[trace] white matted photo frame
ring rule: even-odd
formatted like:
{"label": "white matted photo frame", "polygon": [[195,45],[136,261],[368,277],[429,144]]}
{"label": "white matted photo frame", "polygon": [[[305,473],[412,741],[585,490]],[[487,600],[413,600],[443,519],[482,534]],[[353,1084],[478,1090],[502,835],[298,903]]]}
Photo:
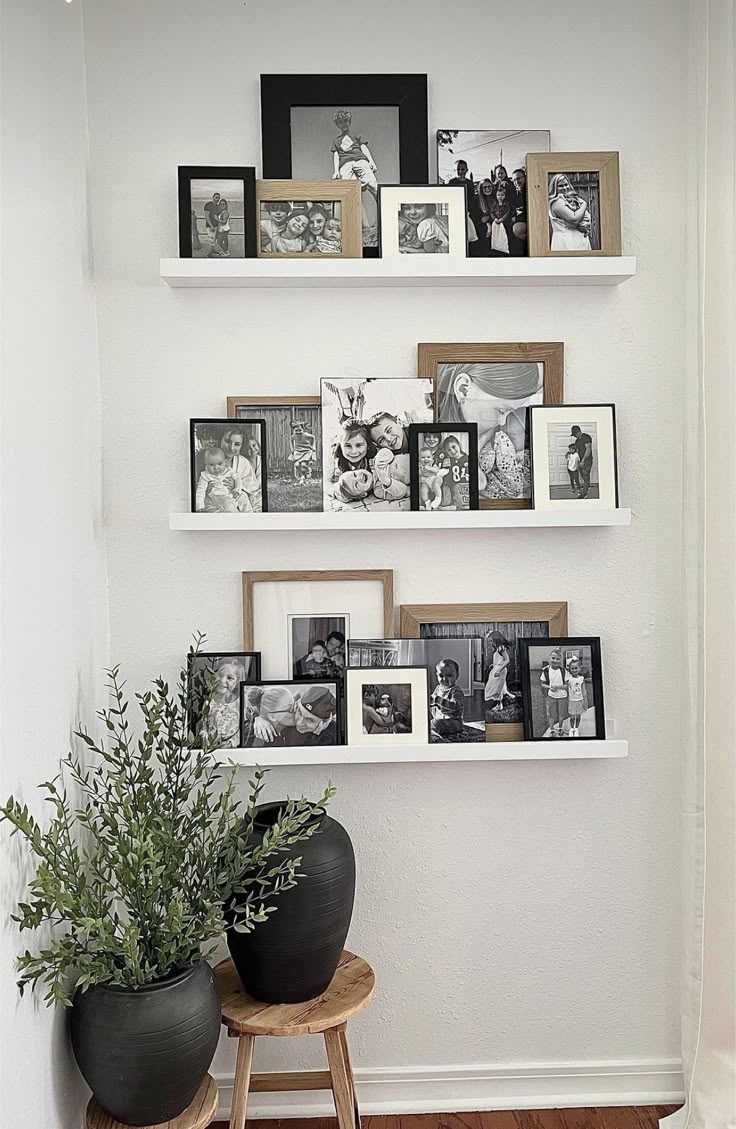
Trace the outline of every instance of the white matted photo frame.
{"label": "white matted photo frame", "polygon": [[459,186],[387,185],[379,187],[379,237],[381,258],[389,258],[413,255],[417,256],[438,255],[454,258],[465,258],[467,254],[467,237],[468,233],[465,190]]}
{"label": "white matted photo frame", "polygon": [[527,182],[529,254],[534,257],[596,255],[621,256],[621,220],[619,154],[614,151],[603,152],[531,153],[527,154]]}
{"label": "white matted photo frame", "polygon": [[615,509],[619,506],[615,404],[595,404],[591,405],[567,405],[534,407],[530,409],[530,419],[533,508],[541,510],[557,510],[580,509],[588,510]]}
{"label": "white matted photo frame", "polygon": [[268,571],[242,573],[244,650],[254,649],[253,640],[259,640],[258,649],[261,654],[261,673],[263,678],[289,680],[292,676],[293,642],[292,617],[321,617],[332,622],[340,616],[347,621],[351,632],[367,637],[393,636],[394,631],[393,570],[320,570],[316,571]]}
{"label": "white matted photo frame", "polygon": [[256,201],[258,224],[258,257],[273,258],[307,258],[311,260],[362,257],[361,190],[358,180],[258,180],[256,184]]}
{"label": "white matted photo frame", "polygon": [[353,746],[385,744],[393,746],[429,744],[429,674],[426,667],[411,667],[405,666],[379,669],[347,668],[346,673],[346,743]]}

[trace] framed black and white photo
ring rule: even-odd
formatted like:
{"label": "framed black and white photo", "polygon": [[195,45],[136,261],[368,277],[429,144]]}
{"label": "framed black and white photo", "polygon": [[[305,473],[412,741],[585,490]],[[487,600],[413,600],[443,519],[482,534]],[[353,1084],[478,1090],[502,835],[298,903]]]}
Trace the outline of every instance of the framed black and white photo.
{"label": "framed black and white photo", "polygon": [[265,453],[268,504],[270,512],[321,511],[323,502],[322,480],[320,400],[318,396],[233,396],[227,398],[227,415],[237,420],[262,419],[266,426]]}
{"label": "framed black and white photo", "polygon": [[618,490],[615,409],[613,404],[592,405],[567,405],[534,407],[530,409],[530,419],[533,505],[535,509],[558,510],[577,508],[594,510],[618,508]]}
{"label": "framed black and white photo", "polygon": [[341,181],[331,180],[258,180],[256,187],[256,200],[258,215],[258,256],[284,258],[354,258],[362,255],[361,198],[359,183],[354,180]]}
{"label": "framed black and white photo", "polygon": [[340,707],[338,687],[335,680],[277,680],[259,681],[252,684],[240,684],[241,747],[270,749],[311,746],[332,746],[340,744]]}
{"label": "framed black and white photo", "polygon": [[480,669],[482,640],[476,637],[445,637],[417,639],[348,639],[348,666],[360,668],[389,669],[400,667],[422,666],[427,668],[429,677],[430,743],[451,743],[484,742],[486,738],[484,714],[483,682],[476,675]]}
{"label": "framed black and white photo", "polygon": [[414,185],[382,185],[379,191],[380,237],[380,252],[382,259],[406,255],[442,255],[457,258],[466,258],[468,231],[464,189],[457,187]]}
{"label": "framed black and white photo", "polygon": [[524,708],[524,734],[526,740],[555,739],[605,739],[605,724],[600,639],[593,637],[564,637],[547,642],[526,638],[519,641]]}
{"label": "framed black and white photo", "polygon": [[413,745],[429,743],[429,677],[426,667],[403,666],[394,668],[373,669],[347,668],[345,675],[346,723],[346,744],[355,746],[386,743],[393,745]]}
{"label": "framed black and white photo", "polygon": [[260,677],[260,654],[256,652],[198,652],[188,656],[189,687],[191,696],[190,715],[190,727],[195,735],[199,732],[205,707],[207,707],[204,727],[209,743],[216,742],[215,747],[223,749],[238,747],[240,742],[240,684],[257,681]]}
{"label": "framed black and white photo", "polygon": [[436,421],[452,425],[461,423],[478,425],[478,483],[481,508],[529,508],[531,496],[531,477],[527,410],[533,404],[560,404],[563,398],[564,374],[564,346],[561,342],[457,343],[422,343],[418,345],[418,373],[434,380],[436,391]]}
{"label": "framed black and white photo", "polygon": [[257,254],[255,172],[254,167],[180,166],[178,170],[179,226],[179,255],[183,258],[202,258],[219,259],[253,257]]}
{"label": "framed black and white photo", "polygon": [[619,157],[617,152],[557,153],[530,153],[527,160],[529,227],[529,246],[531,256],[621,255],[621,231]]}
{"label": "framed black and white photo", "polygon": [[360,184],[364,254],[376,256],[378,245],[378,185],[385,183],[428,183],[427,76],[422,74],[328,75],[307,74],[285,75],[265,74],[261,76],[261,102],[263,177],[308,180],[355,180]]}
{"label": "framed black and white photo", "polygon": [[267,512],[265,420],[259,418],[240,422],[230,419],[207,418],[190,420],[191,512],[215,514]]}
{"label": "framed black and white photo", "polygon": [[491,257],[524,256],[528,254],[528,225],[526,155],[531,152],[548,152],[550,148],[550,133],[546,130],[485,130],[443,129],[436,132],[438,180],[440,184],[460,186],[465,189],[468,220],[468,254],[472,257]]}
{"label": "framed black and white photo", "polygon": [[452,427],[445,424],[414,424],[409,427],[411,492],[411,509],[422,511],[462,511],[478,508],[478,479],[477,424],[459,424]]}
{"label": "framed black and white photo", "polygon": [[346,643],[350,628],[350,616],[346,613],[313,615],[293,613],[287,616],[289,640],[289,663],[292,677],[296,679],[342,679],[346,664]]}
{"label": "framed black and white photo", "polygon": [[431,423],[433,419],[433,381],[412,377],[334,377],[321,379],[322,445],[324,509],[331,511],[398,511],[411,509],[410,490],[409,426],[413,423]]}

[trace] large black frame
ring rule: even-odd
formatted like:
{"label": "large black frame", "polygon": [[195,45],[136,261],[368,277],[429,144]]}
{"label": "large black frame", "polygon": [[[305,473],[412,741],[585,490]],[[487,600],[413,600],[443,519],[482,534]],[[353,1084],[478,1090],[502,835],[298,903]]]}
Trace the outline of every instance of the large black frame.
{"label": "large black frame", "polygon": [[461,433],[468,435],[469,447],[469,485],[470,503],[467,510],[479,510],[478,467],[478,453],[477,424],[453,424],[446,422],[427,424],[409,424],[410,480],[411,510],[416,511],[420,510],[419,491],[419,434],[432,433],[436,434]]}
{"label": "large black frame", "polygon": [[[524,733],[525,740],[570,740],[574,741],[603,740],[606,734],[600,637],[555,637],[547,640],[541,640],[537,638],[522,638],[518,640],[521,678]],[[534,735],[529,656],[529,647],[548,647],[552,650],[563,650],[567,647],[576,648],[585,646],[590,648],[592,665],[591,678],[593,686],[596,731],[594,735],[572,737],[568,734],[561,737],[538,737]]]}
{"label": "large black frame", "polygon": [[240,420],[230,417],[199,417],[190,419],[190,470],[191,512],[196,514],[196,496],[198,476],[196,465],[194,443],[196,426],[202,424],[213,424],[222,425],[228,429],[234,429],[241,425],[257,425],[260,430],[261,462],[261,512],[268,513],[267,480],[267,444],[266,423],[264,419],[256,419]]}
{"label": "large black frame", "polygon": [[[266,748],[287,748],[279,745],[270,746],[266,745],[260,746],[246,745],[244,715],[244,704],[245,690],[254,686],[264,687],[269,686],[332,686],[336,704],[335,712],[336,746],[346,744],[342,715],[342,704],[340,698],[340,687],[337,679],[263,679],[259,678],[253,682],[240,684],[240,743],[243,748],[261,747]],[[312,743],[293,747],[317,747],[317,741]],[[325,747],[334,747],[330,745]]]}
{"label": "large black frame", "polygon": [[[262,74],[260,79],[261,95],[262,160],[264,179],[292,179],[291,126],[291,108],[295,106],[332,106],[342,104],[357,106],[396,106],[399,113],[399,166],[401,183],[429,183],[429,139],[426,74],[312,75],[307,74],[285,75]],[[379,257],[379,248],[363,248],[364,257]]]}
{"label": "large black frame", "polygon": [[178,171],[179,252],[180,258],[192,258],[191,215],[191,190],[190,185],[192,179],[227,179],[243,181],[244,203],[244,236],[245,258],[255,258],[257,253],[256,180],[255,167],[205,166],[179,166]]}

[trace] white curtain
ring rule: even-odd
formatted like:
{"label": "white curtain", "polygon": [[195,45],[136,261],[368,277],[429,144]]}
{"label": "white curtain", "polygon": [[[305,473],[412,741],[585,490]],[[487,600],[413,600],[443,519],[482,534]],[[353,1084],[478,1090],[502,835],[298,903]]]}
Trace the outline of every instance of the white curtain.
{"label": "white curtain", "polygon": [[685,393],[683,569],[687,639],[683,693],[683,771],[684,913],[682,1046],[687,1098],[684,1108],[660,1124],[668,1129],[736,1129],[736,602],[734,597],[736,550],[736,0],[691,0],[690,151],[685,157],[691,175],[688,241],[689,285],[688,379]]}

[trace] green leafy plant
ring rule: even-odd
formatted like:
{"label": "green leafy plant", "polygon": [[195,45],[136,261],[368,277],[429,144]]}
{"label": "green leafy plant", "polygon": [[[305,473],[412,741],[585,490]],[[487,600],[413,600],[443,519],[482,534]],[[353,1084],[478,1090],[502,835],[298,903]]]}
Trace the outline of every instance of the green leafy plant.
{"label": "green leafy plant", "polygon": [[159,677],[145,693],[135,695],[142,719],[141,734],[136,738],[127,717],[129,704],[118,667],[107,672],[112,705],[98,713],[106,736],[97,743],[85,729],[76,734],[87,747],[84,759],[71,752],[63,761],[60,776],[40,785],[54,813],[44,830],[26,807],[11,796],[0,808],[0,821],[7,820],[24,839],[37,863],[28,902],[20,902],[14,919],[23,931],[51,925],[50,938],[35,954],[27,950],[18,958],[19,988],[47,984],[46,1001],[69,1006],[71,974],[81,988],[106,983],[134,988],[170,975],[213,952],[227,925],[247,933],[277,909],[270,900],[295,885],[300,876],[300,858],[284,858],[284,853],[316,832],[320,816],[335,791],[329,784],[318,802],[290,798],[264,836],[254,835],[255,808],[264,785],[264,771],[255,769],[247,805],[235,798],[237,765],[222,766],[212,755],[215,741],[208,728],[209,686],[207,675],[196,675],[193,661],[205,639],[198,635],[175,690]]}

